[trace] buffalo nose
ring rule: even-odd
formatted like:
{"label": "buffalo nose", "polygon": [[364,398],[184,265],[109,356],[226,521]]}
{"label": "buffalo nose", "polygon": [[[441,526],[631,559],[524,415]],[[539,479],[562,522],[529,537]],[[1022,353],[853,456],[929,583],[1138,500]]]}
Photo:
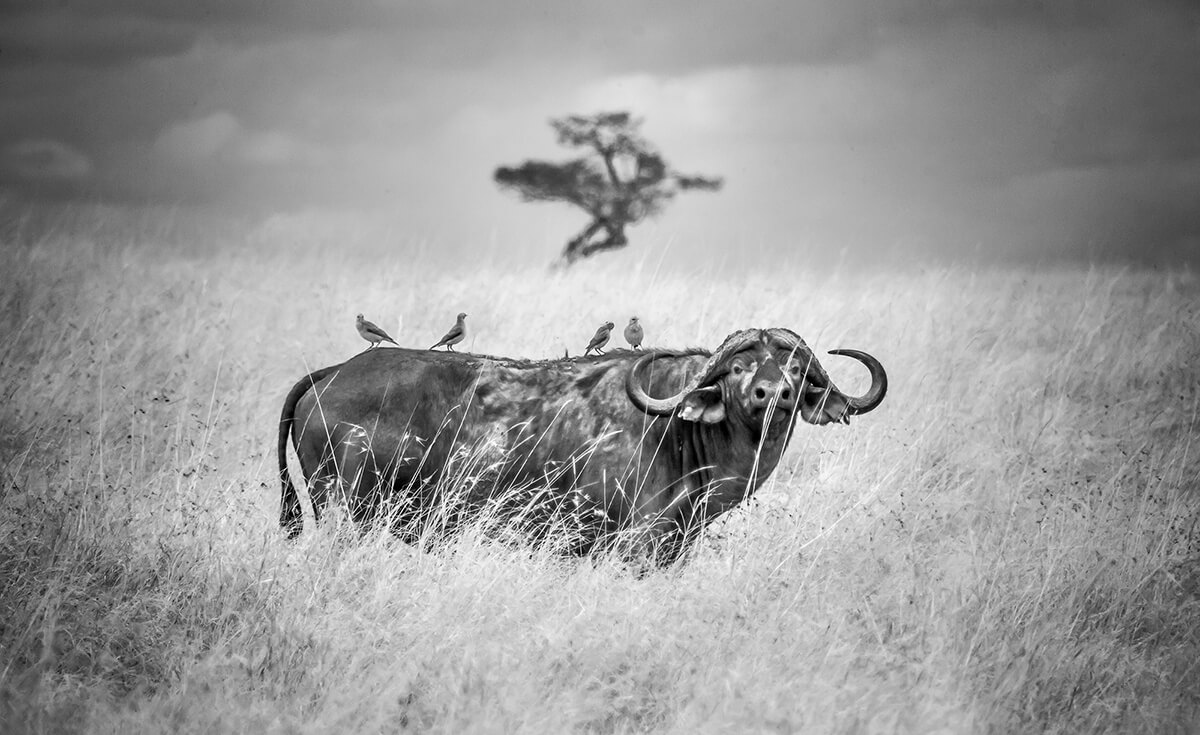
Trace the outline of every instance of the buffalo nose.
{"label": "buffalo nose", "polygon": [[794,392],[791,386],[783,381],[760,381],[753,386],[751,393],[751,404],[754,409],[765,408],[775,401],[776,408],[780,410],[789,410],[794,407]]}

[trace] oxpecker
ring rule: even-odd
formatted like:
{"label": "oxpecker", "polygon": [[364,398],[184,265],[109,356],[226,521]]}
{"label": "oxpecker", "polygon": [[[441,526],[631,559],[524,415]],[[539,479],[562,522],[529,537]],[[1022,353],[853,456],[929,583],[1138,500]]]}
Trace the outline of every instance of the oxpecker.
{"label": "oxpecker", "polygon": [[372,322],[365,319],[363,314],[359,313],[356,318],[356,328],[361,337],[371,343],[367,349],[372,349],[378,346],[383,341],[398,345],[384,330]]}
{"label": "oxpecker", "polygon": [[634,350],[639,350],[644,336],[644,332],[637,316],[633,316],[624,330],[624,337],[626,341]]}
{"label": "oxpecker", "polygon": [[456,324],[434,345],[429,350],[433,350],[440,346],[445,345],[448,351],[454,351],[452,346],[465,340],[466,334],[465,320],[467,313],[458,313]]}
{"label": "oxpecker", "polygon": [[586,357],[593,349],[599,354],[604,354],[602,349],[607,343],[610,337],[610,334],[615,325],[611,322],[607,322],[598,328],[590,342],[588,344],[584,354]]}

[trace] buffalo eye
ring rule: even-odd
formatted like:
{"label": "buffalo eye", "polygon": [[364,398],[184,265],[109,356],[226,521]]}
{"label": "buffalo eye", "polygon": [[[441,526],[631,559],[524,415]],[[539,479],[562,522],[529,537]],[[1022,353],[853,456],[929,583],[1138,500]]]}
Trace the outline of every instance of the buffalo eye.
{"label": "buffalo eye", "polygon": [[732,367],[732,372],[735,376],[740,374],[745,371],[741,365],[735,364]]}

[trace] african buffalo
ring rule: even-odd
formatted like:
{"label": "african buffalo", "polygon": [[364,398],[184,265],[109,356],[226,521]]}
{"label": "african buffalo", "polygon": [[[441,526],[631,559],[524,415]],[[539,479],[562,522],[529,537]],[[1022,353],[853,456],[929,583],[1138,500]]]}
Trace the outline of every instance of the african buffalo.
{"label": "african buffalo", "polygon": [[302,531],[301,505],[287,468],[286,450],[290,433],[318,520],[331,493],[345,498],[357,522],[385,513],[401,537],[414,542],[433,524],[450,533],[486,508],[501,509],[527,533],[539,534],[560,521],[573,523],[569,549],[577,554],[615,546],[621,553],[669,564],[679,556],[707,523],[751,495],[774,470],[790,438],[797,414],[810,424],[847,423],[849,416],[870,412],[882,402],[887,388],[886,372],[874,357],[856,350],[832,350],[862,362],[870,370],[871,386],[861,398],[840,393],[801,337],[786,329],[743,330],[730,335],[716,351],[614,351],[603,356],[537,361],[400,349],[372,350],[304,377],[290,391],[283,407],[277,447],[283,495],[280,524],[292,538]]}

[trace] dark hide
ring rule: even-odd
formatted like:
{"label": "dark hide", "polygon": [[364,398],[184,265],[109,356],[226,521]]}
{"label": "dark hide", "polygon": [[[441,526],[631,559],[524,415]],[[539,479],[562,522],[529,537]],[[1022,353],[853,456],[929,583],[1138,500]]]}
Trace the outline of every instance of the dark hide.
{"label": "dark hide", "polygon": [[[632,364],[645,354],[615,350],[603,356],[537,362],[409,349],[372,350],[306,377],[293,388],[283,408],[279,449],[283,495],[281,523],[292,537],[301,530],[300,504],[285,464],[289,429],[318,521],[331,494],[344,496],[354,519],[363,523],[385,511],[395,531],[411,542],[453,531],[487,507],[516,522],[524,535],[542,539],[553,528],[567,528],[568,548],[576,554],[614,545],[623,553],[668,563],[677,558],[706,524],[752,494],[777,466],[798,415],[815,424],[846,420],[844,398],[826,385],[823,371],[795,367],[814,359],[777,346],[764,336],[725,358],[672,415],[650,416],[632,404],[624,382]],[[703,369],[711,354],[705,351],[659,352],[646,369],[642,384],[654,398],[674,395]]]}

